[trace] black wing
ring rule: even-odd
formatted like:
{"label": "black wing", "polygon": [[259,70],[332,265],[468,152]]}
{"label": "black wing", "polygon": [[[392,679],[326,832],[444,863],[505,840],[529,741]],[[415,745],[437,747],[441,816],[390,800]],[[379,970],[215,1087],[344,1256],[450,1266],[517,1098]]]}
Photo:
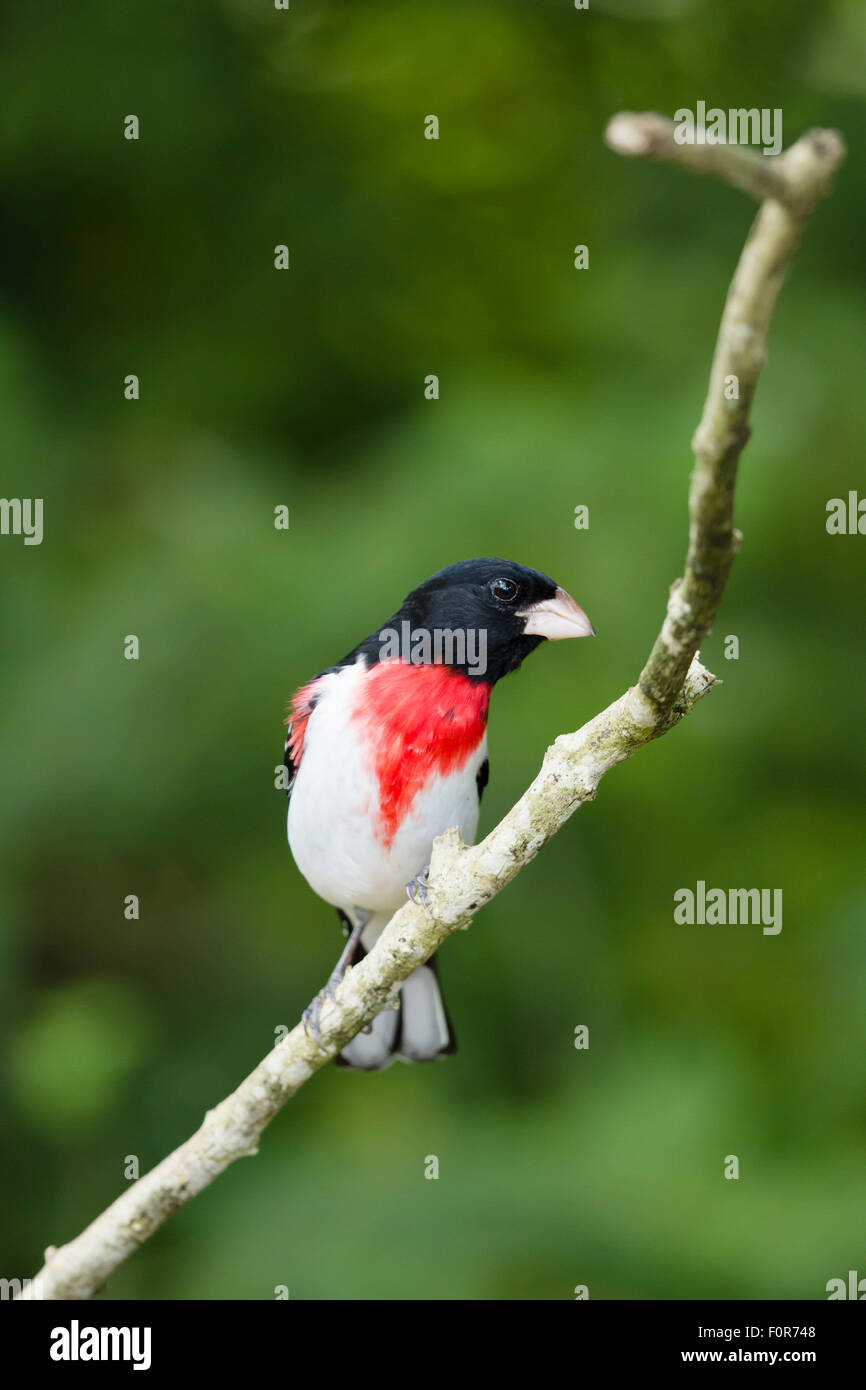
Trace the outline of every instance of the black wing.
{"label": "black wing", "polygon": [[489,758],[486,758],[476,774],[476,783],[478,792],[479,804],[482,798],[483,794],[489,780]]}

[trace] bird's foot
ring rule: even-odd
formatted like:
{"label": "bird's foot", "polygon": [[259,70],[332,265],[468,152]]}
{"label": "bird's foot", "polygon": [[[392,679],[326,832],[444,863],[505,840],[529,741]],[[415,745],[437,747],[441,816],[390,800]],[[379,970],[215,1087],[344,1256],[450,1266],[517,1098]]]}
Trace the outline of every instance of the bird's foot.
{"label": "bird's foot", "polygon": [[339,910],[345,928],[351,924],[346,945],[325,986],[304,1012],[302,1019],[304,1029],[322,1051],[328,1051],[322,1041],[319,1022],[322,1005],[328,999],[333,1000],[337,989],[354,960],[355,955],[362,932],[373,914],[370,910],[356,907],[354,911],[354,920],[353,924],[348,913]]}
{"label": "bird's foot", "polygon": [[426,912],[428,905],[428,891],[429,884],[428,875],[430,866],[429,864],[423,868],[419,874],[406,885],[407,895],[412,902],[421,906]]}
{"label": "bird's foot", "polygon": [[302,1015],[302,1022],[306,1032],[323,1052],[327,1051],[321,1036],[319,1023],[322,1006],[327,999],[334,999],[337,988],[341,982],[345,972],[335,970],[329,978],[325,986],[317,995]]}

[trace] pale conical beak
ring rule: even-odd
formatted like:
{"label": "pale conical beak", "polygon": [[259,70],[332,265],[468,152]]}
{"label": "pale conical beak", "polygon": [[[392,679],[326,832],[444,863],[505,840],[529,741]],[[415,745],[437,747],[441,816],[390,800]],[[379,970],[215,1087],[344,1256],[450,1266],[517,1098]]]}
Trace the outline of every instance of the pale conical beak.
{"label": "pale conical beak", "polygon": [[587,615],[567,592],[558,587],[554,596],[522,611],[519,616],[525,617],[524,635],[534,635],[551,640],[556,640],[595,635],[595,631]]}

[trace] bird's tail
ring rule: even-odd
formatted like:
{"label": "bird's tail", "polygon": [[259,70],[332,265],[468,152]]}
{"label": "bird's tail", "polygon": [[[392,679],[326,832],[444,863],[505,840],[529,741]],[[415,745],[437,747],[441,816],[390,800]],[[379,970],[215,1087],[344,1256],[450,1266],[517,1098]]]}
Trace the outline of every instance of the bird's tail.
{"label": "bird's tail", "polygon": [[[418,967],[402,986],[398,1010],[386,1009],[374,1019],[368,1030],[360,1033],[342,1050],[337,1059],[338,1064],[366,1070],[377,1070],[386,1067],[396,1058],[408,1062],[426,1061],[456,1051],[456,1043],[439,985],[435,958],[431,958],[426,964]],[[371,948],[389,918],[386,914],[372,919],[364,930],[355,963]]]}

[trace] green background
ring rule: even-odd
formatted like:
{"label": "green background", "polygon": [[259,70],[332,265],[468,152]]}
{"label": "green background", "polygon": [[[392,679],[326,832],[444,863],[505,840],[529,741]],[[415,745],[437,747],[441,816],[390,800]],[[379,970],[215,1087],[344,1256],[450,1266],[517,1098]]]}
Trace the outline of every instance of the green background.
{"label": "green background", "polygon": [[[439,956],[461,1050],[448,1062],[369,1075],[325,1069],[277,1117],[256,1158],[235,1165],[110,1278],[114,1298],[270,1298],[280,1284],[296,1299],[570,1298],[585,1283],[592,1298],[824,1298],[827,1279],[865,1270],[866,994],[863,723],[864,538],[826,535],[826,501],[866,485],[864,466],[866,15],[858,0],[805,6],[798,0],[594,0],[588,13],[563,0],[303,4],[99,1],[84,7],[10,3],[2,16],[0,431],[3,495],[45,498],[44,544],[2,538],[0,904],[3,925],[2,1276],[34,1274],[46,1244],[68,1241],[122,1189],[127,1154],[149,1169],[240,1081],[320,987],[341,946],[336,917],[299,878],[285,844],[285,794],[274,789],[286,701],[307,677],[342,656],[432,571],[468,555],[502,555],[549,571],[591,614],[598,639],[542,649],[494,694],[486,831],[528,785],[550,740],[599,711],[636,679],[683,559],[690,450],[724,291],[753,211],[744,196],[681,171],[617,158],[600,138],[612,112],[711,105],[782,108],[786,145],[812,124],[839,126],[851,148],[835,194],[817,215],[776,315],[736,509],[745,540],[705,661],[725,681],[680,728],[615,772],[532,866]],[[784,930],[675,925],[672,894],[696,883],[784,890]],[[290,245],[291,271],[273,269],[275,244]],[[123,400],[123,378],[140,375],[141,400]],[[422,138],[425,115],[439,115],[439,142]],[[440,400],[423,399],[426,374],[440,375]],[[140,661],[122,658],[127,633],[140,637]],[[128,893],[141,895],[140,921],[122,915]],[[590,269],[573,269],[575,244],[590,246]],[[121,134],[128,113],[142,122],[137,144]],[[290,531],[273,529],[277,505],[291,507]],[[576,1025],[589,1025],[590,1051],[574,1050]],[[739,1156],[740,1180],[724,1180],[725,1155]],[[724,659],[725,635],[740,637],[740,660]],[[576,505],[590,507],[590,529],[573,528]]]}

